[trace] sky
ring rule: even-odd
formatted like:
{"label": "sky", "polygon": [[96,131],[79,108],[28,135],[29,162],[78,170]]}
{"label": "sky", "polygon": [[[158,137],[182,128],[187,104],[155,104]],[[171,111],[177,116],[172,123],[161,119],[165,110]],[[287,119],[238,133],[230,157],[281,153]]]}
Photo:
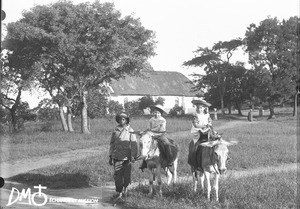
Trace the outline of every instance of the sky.
{"label": "sky", "polygon": [[[169,71],[179,71],[191,79],[190,75],[200,69],[184,67],[183,63],[193,58],[195,55],[194,51],[199,47],[207,47],[211,48],[214,44],[220,41],[228,41],[237,38],[243,38],[248,26],[254,22],[257,26],[263,20],[269,17],[273,18],[276,17],[280,20],[289,18],[293,16],[299,16],[300,4],[300,0],[198,0],[100,0],[100,2],[113,2],[116,9],[120,11],[123,15],[131,15],[136,18],[140,18],[142,25],[146,28],[154,31],[156,35],[157,46],[156,47],[156,55],[149,60],[154,70]],[[22,17],[22,11],[31,9],[34,5],[42,5],[56,2],[56,0],[2,0],[2,8],[6,13],[6,19],[2,22],[5,24],[16,21]],[[241,51],[233,57],[233,60],[247,62],[247,57]],[[81,2],[86,2],[89,0],[73,0],[74,5]],[[33,102],[29,102],[30,107],[37,106]]]}

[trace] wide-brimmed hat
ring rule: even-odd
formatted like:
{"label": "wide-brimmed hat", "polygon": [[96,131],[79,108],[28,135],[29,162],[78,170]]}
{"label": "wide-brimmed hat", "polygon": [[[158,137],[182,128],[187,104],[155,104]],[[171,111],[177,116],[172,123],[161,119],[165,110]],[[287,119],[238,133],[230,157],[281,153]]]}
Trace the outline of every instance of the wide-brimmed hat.
{"label": "wide-brimmed hat", "polygon": [[153,110],[158,110],[161,114],[166,113],[163,107],[163,106],[158,104],[158,105],[153,106],[152,109]]}
{"label": "wide-brimmed hat", "polygon": [[117,123],[119,123],[120,118],[125,118],[127,122],[127,125],[130,121],[130,120],[129,116],[125,113],[119,113],[121,114],[117,114],[115,118]]}
{"label": "wide-brimmed hat", "polygon": [[212,105],[204,100],[200,99],[195,99],[191,101],[194,105],[202,105],[206,107],[210,107]]}

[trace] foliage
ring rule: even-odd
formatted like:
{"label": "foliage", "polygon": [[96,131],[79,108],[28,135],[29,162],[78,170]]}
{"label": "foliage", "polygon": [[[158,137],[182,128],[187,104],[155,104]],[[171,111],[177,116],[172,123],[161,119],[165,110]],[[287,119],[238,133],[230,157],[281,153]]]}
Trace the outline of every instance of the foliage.
{"label": "foliage", "polygon": [[138,116],[143,115],[143,110],[142,112],[139,108],[139,102],[137,101],[129,101],[131,102],[126,102],[124,105],[125,112],[131,116]]}
{"label": "foliage", "polygon": [[155,100],[154,104],[157,105],[158,105],[158,104],[163,106],[165,102],[165,99],[161,97],[159,97]]}
{"label": "foliage", "polygon": [[1,106],[0,107],[0,123],[5,124],[3,123],[8,123],[10,120],[9,110],[6,109]]}
{"label": "foliage", "polygon": [[42,99],[44,100],[40,101],[38,105],[34,110],[37,111],[38,116],[38,120],[43,121],[53,121],[58,120],[60,119],[58,107],[54,105],[52,100],[50,99]]}
{"label": "foliage", "polygon": [[[98,0],[93,3],[82,3],[74,5],[69,1],[61,1],[45,6],[38,5],[34,7],[29,11],[23,13],[23,18],[15,23],[8,24],[8,35],[5,42],[8,49],[18,45],[25,48],[30,46],[38,59],[34,69],[40,69],[39,81],[45,89],[49,91],[50,95],[56,96],[59,106],[64,105],[76,95],[80,97],[82,104],[82,131],[88,133],[86,116],[87,116],[86,92],[90,89],[95,88],[113,78],[118,79],[127,74],[133,75],[139,73],[144,67],[148,65],[147,59],[154,55],[154,33],[150,30],[145,29],[139,20],[129,16],[122,17],[120,12],[115,9],[113,3],[100,3]],[[26,34],[32,31],[31,35],[27,38]],[[23,31],[24,35],[17,35]]]}
{"label": "foliage", "polygon": [[145,95],[147,96],[144,96],[138,100],[139,102],[139,110],[143,111],[144,109],[149,108],[153,106],[154,106],[155,102],[154,104],[153,98],[149,95]]}
{"label": "foliage", "polygon": [[184,115],[185,114],[182,106],[180,106],[176,104],[169,112],[169,115],[172,116]]}
{"label": "foliage", "polygon": [[111,101],[108,102],[108,111],[110,115],[115,115],[122,112],[123,111],[123,107],[122,104],[119,103],[119,102],[111,100]]}
{"label": "foliage", "polygon": [[[211,91],[210,94],[216,93],[215,97],[219,98],[220,106],[224,115],[224,99],[227,88],[230,84],[230,80],[233,80],[232,76],[235,75],[233,71],[238,67],[242,68],[241,64],[232,65],[229,61],[232,56],[233,51],[242,45],[242,41],[239,39],[234,39],[230,41],[220,42],[216,43],[212,48],[205,47],[207,48],[200,47],[195,51],[196,57],[190,60],[183,63],[186,66],[204,67],[205,75],[195,73],[193,74],[195,86],[193,89],[195,91],[200,91],[200,95],[203,96],[206,90]],[[226,55],[226,59],[223,59],[224,55]],[[240,97],[239,100],[243,100]]]}
{"label": "foliage", "polygon": [[91,92],[90,90],[87,96],[88,112],[88,116],[93,119],[94,118],[98,118],[105,115],[107,110],[106,111],[107,101],[108,103],[106,96],[102,94],[98,91],[100,90],[92,90]]}
{"label": "foliage", "polygon": [[274,114],[273,109],[275,104],[280,104],[287,101],[296,93],[297,71],[297,29],[299,22],[299,18],[295,16],[281,22],[276,18],[268,18],[264,20],[257,26],[253,23],[248,27],[245,40],[247,48],[246,51],[249,52],[249,59],[257,76],[255,77],[257,81],[257,86],[258,90],[256,96],[260,98],[264,102],[266,101],[270,104],[271,118]]}

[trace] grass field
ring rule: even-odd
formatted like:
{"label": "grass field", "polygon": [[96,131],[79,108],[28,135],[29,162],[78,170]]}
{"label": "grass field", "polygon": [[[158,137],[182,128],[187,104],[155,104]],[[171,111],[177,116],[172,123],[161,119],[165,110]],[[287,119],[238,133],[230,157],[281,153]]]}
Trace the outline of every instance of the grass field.
{"label": "grass field", "polygon": [[[208,202],[200,192],[193,194],[190,183],[180,183],[170,187],[163,186],[163,198],[156,197],[152,198],[147,197],[148,187],[142,185],[133,190],[127,199],[124,207],[131,208],[296,208],[295,198],[296,192],[296,172],[262,175],[240,179],[229,179],[220,182],[220,203]],[[264,117],[258,119],[258,121],[220,130],[225,140],[237,139],[240,143],[230,148],[230,154],[231,159],[226,167],[231,170],[246,170],[259,167],[276,166],[297,162],[297,153],[296,149],[297,139],[297,120],[289,115],[283,115],[275,119],[268,120]],[[51,132],[39,132],[40,126],[27,130],[28,132],[4,138],[1,142],[2,161],[46,155],[70,150],[104,145],[108,145],[111,132],[115,125],[113,120],[104,119],[91,121],[92,135],[83,135],[79,133],[66,133],[59,131],[59,124],[53,124]],[[41,183],[49,188],[79,188],[91,185],[103,185],[109,181],[113,181],[113,169],[108,164],[108,150],[101,155],[97,155],[80,160],[74,161],[64,165],[47,167],[42,169],[34,170],[25,174],[15,176],[13,180],[31,184]],[[189,132],[177,134],[175,133],[181,131],[188,131],[190,127],[190,118],[168,118],[168,132],[179,145],[180,149],[179,166],[178,172],[179,176],[190,176],[190,168],[187,163],[188,145],[190,138]],[[133,182],[139,182],[148,177],[147,172],[142,172],[138,169],[140,162],[136,162],[133,167],[132,176]],[[147,118],[136,118],[130,123],[135,130],[143,130],[147,125]],[[237,118],[229,116],[214,122],[215,130],[229,122],[237,120]],[[3,151],[9,154],[3,156]],[[80,125],[75,123],[75,127]]]}

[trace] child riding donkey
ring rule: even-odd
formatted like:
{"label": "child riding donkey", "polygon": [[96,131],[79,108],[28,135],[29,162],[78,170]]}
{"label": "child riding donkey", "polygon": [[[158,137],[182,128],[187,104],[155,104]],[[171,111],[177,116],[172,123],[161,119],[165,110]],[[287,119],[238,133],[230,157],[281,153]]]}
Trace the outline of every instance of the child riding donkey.
{"label": "child riding donkey", "polygon": [[[198,152],[202,153],[202,147],[199,145],[203,142],[213,140],[215,133],[212,126],[212,121],[210,117],[210,115],[208,111],[208,107],[212,105],[211,104],[203,100],[199,99],[191,101],[196,107],[196,112],[193,116],[193,118],[191,132],[193,134],[193,138],[190,143],[189,146],[188,164],[197,168],[198,169],[202,170],[203,169],[201,163],[202,162],[201,155],[202,154],[198,155]],[[199,157],[197,158],[196,156],[200,156],[200,159]]]}
{"label": "child riding donkey", "polygon": [[[154,116],[149,120],[149,127],[148,131],[152,131],[152,137],[157,140],[159,148],[165,157],[164,159],[167,159],[162,162],[162,167],[165,167],[170,166],[176,157],[178,152],[178,149],[174,143],[173,140],[167,138],[166,135],[166,119],[161,116],[165,113],[166,113],[161,105],[156,105],[152,108]],[[147,165],[144,159],[140,167],[140,168],[143,172],[143,169],[147,168]]]}

